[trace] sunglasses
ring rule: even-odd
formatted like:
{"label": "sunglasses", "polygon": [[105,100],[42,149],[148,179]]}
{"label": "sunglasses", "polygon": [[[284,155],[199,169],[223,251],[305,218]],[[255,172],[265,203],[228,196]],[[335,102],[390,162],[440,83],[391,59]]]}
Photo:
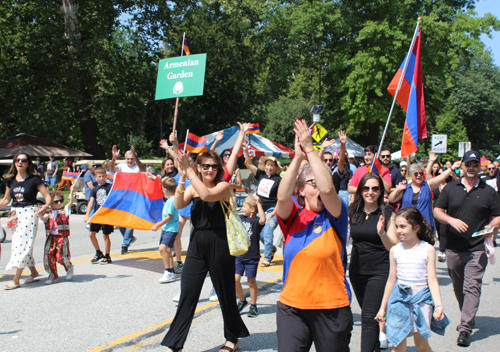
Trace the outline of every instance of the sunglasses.
{"label": "sunglasses", "polygon": [[424,172],[414,172],[413,175],[416,177],[425,175],[424,174]]}
{"label": "sunglasses", "polygon": [[232,154],[226,153],[222,155],[224,156],[222,157],[228,157]]}
{"label": "sunglasses", "polygon": [[479,163],[477,162],[466,162],[465,165],[467,168],[470,167],[476,168],[479,167]]}
{"label": "sunglasses", "polygon": [[367,186],[363,186],[363,189],[362,187],[363,192],[369,192],[370,190],[374,192],[376,192],[380,190],[380,187],[378,186],[371,187]]}
{"label": "sunglasses", "polygon": [[17,158],[16,157],[15,162],[20,162],[24,163],[28,161],[28,159],[24,158]]}
{"label": "sunglasses", "polygon": [[63,203],[63,200],[56,200],[52,201],[52,203],[59,204]]}
{"label": "sunglasses", "polygon": [[406,172],[408,170],[404,169],[399,170],[402,172]]}
{"label": "sunglasses", "polygon": [[310,185],[311,186],[316,189],[318,188],[316,183],[315,179],[309,179],[311,180],[306,180],[306,183]]}
{"label": "sunglasses", "polygon": [[390,159],[391,157],[391,155],[381,155],[380,158],[386,158]]}
{"label": "sunglasses", "polygon": [[324,162],[333,162],[333,159],[323,159]]}
{"label": "sunglasses", "polygon": [[209,171],[207,170],[212,169],[214,171],[218,171],[219,167],[219,165],[217,164],[201,164],[201,166],[204,171]]}
{"label": "sunglasses", "polygon": [[494,170],[497,168],[495,167],[490,167],[492,168],[488,168],[488,170]]}

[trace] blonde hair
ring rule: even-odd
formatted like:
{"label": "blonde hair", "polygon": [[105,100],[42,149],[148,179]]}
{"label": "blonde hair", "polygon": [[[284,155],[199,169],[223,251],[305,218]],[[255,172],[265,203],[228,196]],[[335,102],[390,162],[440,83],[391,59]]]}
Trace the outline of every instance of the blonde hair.
{"label": "blonde hair", "polygon": [[251,208],[254,208],[256,213],[258,212],[258,210],[257,203],[253,197],[254,196],[249,196],[244,199],[244,203],[248,204]]}
{"label": "blonde hair", "polygon": [[174,193],[177,185],[176,182],[173,178],[167,177],[162,182],[162,186],[170,193]]}

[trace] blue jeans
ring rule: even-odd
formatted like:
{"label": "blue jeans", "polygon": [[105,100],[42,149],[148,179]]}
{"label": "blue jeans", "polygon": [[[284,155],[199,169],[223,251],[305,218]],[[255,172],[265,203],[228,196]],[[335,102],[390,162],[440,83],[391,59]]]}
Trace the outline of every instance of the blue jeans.
{"label": "blue jeans", "polygon": [[119,227],[119,229],[123,237],[123,242],[122,247],[128,247],[130,244],[132,240],[133,236],[133,232],[134,230],[129,228],[125,228]]}
{"label": "blue jeans", "polygon": [[[272,227],[267,224],[267,221],[266,223],[262,230],[260,234],[260,239],[261,241],[264,245],[264,259],[268,261],[272,260],[271,259],[271,254],[273,250],[274,246],[273,241],[274,241],[273,236],[274,231],[278,225],[277,222],[276,216],[275,216],[271,218],[274,222],[276,224]],[[271,207],[266,211],[266,215],[272,213],[275,208],[276,207]]]}
{"label": "blue jeans", "polygon": [[339,192],[338,194],[341,199],[343,199],[346,205],[349,206],[349,194],[347,190],[339,190]]}

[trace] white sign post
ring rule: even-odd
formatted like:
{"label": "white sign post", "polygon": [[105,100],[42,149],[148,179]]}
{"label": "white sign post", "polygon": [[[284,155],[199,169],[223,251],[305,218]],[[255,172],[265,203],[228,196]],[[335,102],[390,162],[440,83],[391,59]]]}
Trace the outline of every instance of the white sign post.
{"label": "white sign post", "polygon": [[447,153],[447,135],[432,135],[432,151],[437,154],[443,154]]}
{"label": "white sign post", "polygon": [[461,158],[463,157],[465,153],[471,149],[471,143],[469,142],[459,142],[458,149],[458,157]]}

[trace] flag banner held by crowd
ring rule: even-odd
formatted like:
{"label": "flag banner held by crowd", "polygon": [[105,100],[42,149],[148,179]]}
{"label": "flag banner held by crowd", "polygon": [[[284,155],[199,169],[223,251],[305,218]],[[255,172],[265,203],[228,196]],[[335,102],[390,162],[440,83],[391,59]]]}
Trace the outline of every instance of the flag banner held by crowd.
{"label": "flag banner held by crowd", "polygon": [[387,89],[392,96],[395,96],[401,77],[403,73],[406,61],[409,60],[406,71],[399,91],[396,100],[406,112],[406,118],[402,141],[401,152],[403,159],[418,150],[418,140],[428,137],[427,136],[424,97],[421,64],[421,28],[419,28],[417,36],[412,51],[405,59]]}
{"label": "flag banner held by crowd", "polygon": [[193,96],[199,96],[203,95],[204,83],[206,64],[206,54],[198,54],[196,55],[190,55],[160,60],[158,70],[155,100]]}
{"label": "flag banner held by crowd", "polygon": [[185,146],[185,150],[186,150],[192,153],[198,153],[207,152],[208,150],[207,145],[207,141],[205,136],[201,137],[199,137],[189,132],[188,131],[186,138]]}
{"label": "flag banner held by crowd", "polygon": [[380,160],[376,157],[375,157],[371,165],[367,167],[367,172],[370,172],[381,175],[382,170],[383,172],[383,167],[380,162]]}
{"label": "flag banner held by crowd", "polygon": [[250,124],[250,126],[246,133],[249,134],[260,133],[260,128],[259,123],[252,123],[254,124]]}
{"label": "flag banner held by crowd", "polygon": [[82,174],[79,172],[63,172],[63,174],[61,180],[68,180],[72,182],[76,182],[80,176]]}
{"label": "flag banner held by crowd", "polygon": [[111,190],[103,205],[99,209],[90,219],[91,223],[103,224],[140,230],[150,230],[152,226],[161,220],[163,205],[163,196],[161,182],[159,178],[152,180],[144,173],[130,173],[118,172],[115,176],[114,182]]}

